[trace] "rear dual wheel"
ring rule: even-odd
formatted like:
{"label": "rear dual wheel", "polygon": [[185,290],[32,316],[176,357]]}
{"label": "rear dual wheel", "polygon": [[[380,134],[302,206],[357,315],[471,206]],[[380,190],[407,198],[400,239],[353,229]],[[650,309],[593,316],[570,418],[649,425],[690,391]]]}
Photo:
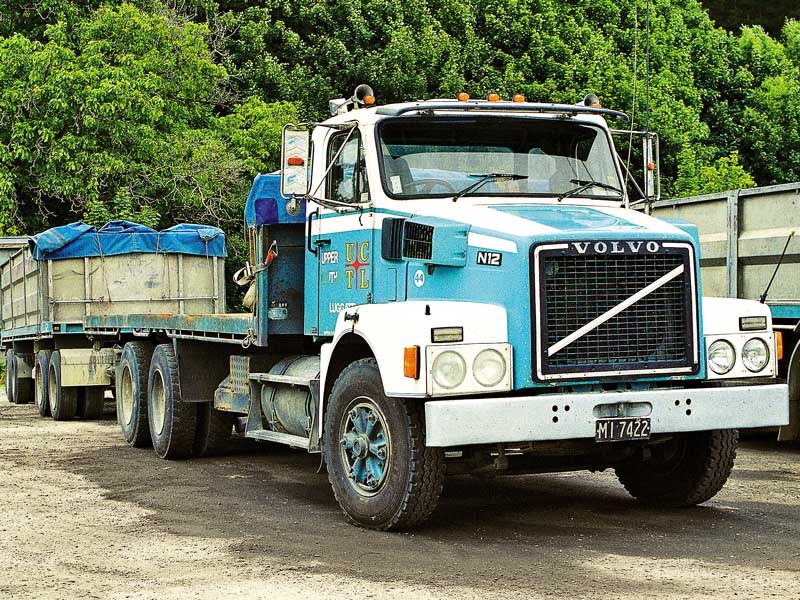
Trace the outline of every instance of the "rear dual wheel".
{"label": "rear dual wheel", "polygon": [[34,381],[34,386],[35,404],[40,416],[45,417],[51,416],[48,391],[48,382],[50,359],[52,352],[49,350],[41,350],[37,353],[36,360],[36,365]]}
{"label": "rear dual wheel", "polygon": [[6,353],[6,394],[9,402],[17,404],[23,404],[32,402],[34,398],[33,391],[33,379],[19,376],[19,365],[20,359],[14,351],[9,349]]}
{"label": "rear dual wheel", "polygon": [[184,403],[181,399],[180,383],[177,358],[171,344],[159,344],[154,350],[150,364],[148,380],[147,411],[150,435],[155,452],[161,458],[170,459],[187,458],[192,456],[194,452],[197,423],[197,406],[193,403]]}
{"label": "rear dual wheel", "polygon": [[48,397],[50,412],[54,420],[58,421],[69,420],[73,419],[77,415],[78,401],[78,388],[74,387],[62,387],[61,358],[61,352],[57,350],[50,355],[47,380]]}

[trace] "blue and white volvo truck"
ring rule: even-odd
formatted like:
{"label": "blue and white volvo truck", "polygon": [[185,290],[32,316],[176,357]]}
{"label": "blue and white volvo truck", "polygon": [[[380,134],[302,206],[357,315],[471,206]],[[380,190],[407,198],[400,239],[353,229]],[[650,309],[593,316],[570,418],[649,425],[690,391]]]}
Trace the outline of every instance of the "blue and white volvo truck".
{"label": "blue and white volvo truck", "polygon": [[[332,102],[333,117],[324,122],[285,128],[281,174],[258,177],[245,207],[251,258],[236,280],[249,286],[244,313],[225,313],[220,249],[210,252],[199,243],[163,245],[170,232],[152,246],[127,243],[114,264],[113,248],[123,231],[90,231],[99,250],[87,252],[71,270],[81,292],[54,299],[60,261],[33,240],[33,252],[3,273],[3,291],[25,276],[39,279],[39,301],[23,290],[2,305],[12,313],[22,293],[32,320],[4,318],[3,337],[19,402],[34,396],[41,413],[60,419],[95,414],[98,391],[114,387],[121,434],[131,446],[152,445],[160,457],[169,459],[204,454],[235,433],[322,454],[337,501],[351,522],[371,529],[404,529],[425,521],[436,507],[446,473],[487,475],[613,469],[626,489],[645,504],[688,507],[708,500],[722,488],[733,467],[739,429],[784,425],[788,419],[788,386],[776,379],[778,352],[768,307],[753,301],[703,298],[699,275],[698,236],[694,225],[655,219],[630,209],[625,164],[617,154],[607,119],[625,116],[602,108],[509,101],[433,100],[376,107],[370,90],[362,86],[352,98]],[[222,233],[189,231],[207,246]],[[135,294],[109,291],[132,283]]]}

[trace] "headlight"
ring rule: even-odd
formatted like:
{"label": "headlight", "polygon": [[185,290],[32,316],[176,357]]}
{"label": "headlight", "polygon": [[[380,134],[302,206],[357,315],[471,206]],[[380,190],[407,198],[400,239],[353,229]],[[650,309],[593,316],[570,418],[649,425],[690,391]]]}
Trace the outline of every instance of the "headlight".
{"label": "headlight", "polygon": [[473,363],[473,374],[477,382],[481,385],[488,388],[498,385],[504,378],[506,371],[506,362],[501,353],[493,349],[484,349],[476,357]]}
{"label": "headlight", "polygon": [[450,389],[457,387],[463,382],[467,374],[466,363],[460,354],[454,351],[445,351],[437,356],[433,362],[432,369],[432,375],[436,383],[443,388]]}
{"label": "headlight", "polygon": [[770,355],[767,344],[761,338],[752,338],[745,343],[742,350],[742,361],[746,368],[752,372],[758,372],[764,369],[768,363]]}
{"label": "headlight", "polygon": [[724,340],[718,340],[710,345],[708,352],[708,363],[710,368],[719,375],[723,375],[729,372],[733,367],[735,363],[735,351],[732,345],[728,342]]}

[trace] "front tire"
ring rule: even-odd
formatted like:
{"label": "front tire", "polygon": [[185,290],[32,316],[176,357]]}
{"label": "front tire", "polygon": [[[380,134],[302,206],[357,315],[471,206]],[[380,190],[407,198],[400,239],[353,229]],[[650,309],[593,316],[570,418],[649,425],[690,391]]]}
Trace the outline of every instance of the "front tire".
{"label": "front tire", "polygon": [[444,475],[444,455],[441,448],[425,447],[423,409],[421,402],[386,398],[376,361],[370,358],[356,361],[344,369],[333,385],[326,412],[323,444],[329,479],[338,503],[350,521],[362,527],[380,530],[408,529],[424,522],[436,508],[442,490]]}
{"label": "front tire", "polygon": [[161,344],[156,347],[153,353],[149,371],[148,386],[148,414],[149,428],[154,450],[160,458],[168,459],[189,458],[193,453],[197,420],[197,409],[193,403],[183,403],[181,397],[177,358],[171,344]]}
{"label": "front tire", "polygon": [[715,430],[681,434],[663,444],[653,446],[650,460],[631,461],[615,468],[617,477],[630,494],[645,504],[662,507],[686,507],[706,502],[719,492],[727,481],[734,464],[738,439],[738,430]]}

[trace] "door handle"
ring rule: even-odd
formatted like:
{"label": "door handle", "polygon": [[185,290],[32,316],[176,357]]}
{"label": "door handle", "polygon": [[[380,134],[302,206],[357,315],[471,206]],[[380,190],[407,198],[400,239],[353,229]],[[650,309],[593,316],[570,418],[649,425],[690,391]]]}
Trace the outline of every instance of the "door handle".
{"label": "door handle", "polygon": [[318,253],[317,247],[312,247],[312,226],[313,220],[315,215],[319,216],[319,210],[317,209],[311,212],[310,212],[307,218],[306,227],[307,249],[308,251],[316,256]]}

